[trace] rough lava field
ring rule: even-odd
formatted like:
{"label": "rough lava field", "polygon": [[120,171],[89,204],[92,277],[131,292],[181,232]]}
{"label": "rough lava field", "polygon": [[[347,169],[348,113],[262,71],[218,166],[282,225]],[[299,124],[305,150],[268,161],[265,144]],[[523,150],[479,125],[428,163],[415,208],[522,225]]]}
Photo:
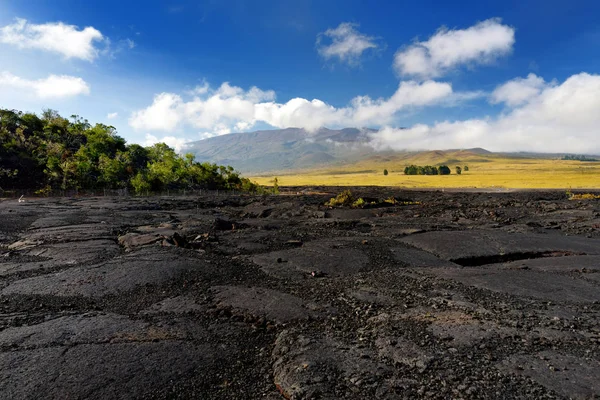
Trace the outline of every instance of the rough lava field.
{"label": "rough lava field", "polygon": [[392,195],[407,201],[402,205],[366,209],[330,208],[323,205],[339,189],[316,188],[321,194],[300,193],[276,196],[208,195],[197,197],[82,198],[3,200],[0,204],[0,397],[8,399],[257,398],[271,399],[522,398],[600,398],[600,201],[567,201],[564,192],[469,193],[371,188],[353,188],[358,195],[384,198]]}

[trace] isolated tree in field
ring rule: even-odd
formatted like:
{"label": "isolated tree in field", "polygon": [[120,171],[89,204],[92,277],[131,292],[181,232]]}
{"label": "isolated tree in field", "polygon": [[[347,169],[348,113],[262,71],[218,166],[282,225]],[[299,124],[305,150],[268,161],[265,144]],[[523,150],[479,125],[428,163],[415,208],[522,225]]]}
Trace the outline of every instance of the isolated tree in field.
{"label": "isolated tree in field", "polygon": [[388,171],[389,170],[385,169],[383,171],[384,176],[387,176],[388,175]]}
{"label": "isolated tree in field", "polygon": [[275,194],[279,194],[280,192],[279,190],[278,179],[276,176],[273,181],[273,193]]}
{"label": "isolated tree in field", "polygon": [[456,166],[455,168],[456,170],[456,172],[459,176],[462,172],[462,168],[460,166]]}
{"label": "isolated tree in field", "polygon": [[445,165],[443,165],[438,167],[439,175],[450,175],[451,171],[449,167]]}
{"label": "isolated tree in field", "polygon": [[466,173],[467,172],[469,171],[469,168],[466,164],[463,169]]}

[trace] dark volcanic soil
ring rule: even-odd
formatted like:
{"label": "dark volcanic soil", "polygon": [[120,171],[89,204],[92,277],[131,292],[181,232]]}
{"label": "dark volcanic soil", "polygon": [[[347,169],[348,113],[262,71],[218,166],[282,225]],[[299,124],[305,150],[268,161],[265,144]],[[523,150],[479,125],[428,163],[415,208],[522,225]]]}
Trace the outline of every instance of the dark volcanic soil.
{"label": "dark volcanic soil", "polygon": [[568,201],[562,192],[474,193],[424,192],[358,188],[364,196],[404,198],[404,205],[367,209],[329,208],[322,205],[333,194],[299,194],[264,197],[236,196],[165,198],[100,198],[3,200],[0,204],[0,399],[260,398],[394,399],[399,398],[600,398],[600,201]]}

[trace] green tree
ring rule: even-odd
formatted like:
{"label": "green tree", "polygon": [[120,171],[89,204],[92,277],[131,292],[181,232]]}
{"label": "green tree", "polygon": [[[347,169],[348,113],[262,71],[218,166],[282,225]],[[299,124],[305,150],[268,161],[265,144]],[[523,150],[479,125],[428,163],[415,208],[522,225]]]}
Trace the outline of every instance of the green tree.
{"label": "green tree", "polygon": [[114,127],[102,124],[92,124],[75,114],[68,119],[62,117],[56,110],[44,109],[40,117],[32,113],[23,113],[16,110],[0,109],[0,188],[6,189],[19,188],[39,189],[46,194],[55,189],[69,189],[132,188],[138,193],[175,188],[233,189],[260,192],[263,188],[241,176],[230,166],[221,166],[209,163],[198,163],[192,154],[180,155],[163,142],[146,148],[136,144],[129,145],[118,134]]}
{"label": "green tree", "polygon": [[469,168],[466,164],[463,169],[466,173],[467,172],[469,171]]}
{"label": "green tree", "polygon": [[388,175],[388,170],[386,169],[383,170],[383,175],[386,176]]}
{"label": "green tree", "polygon": [[455,168],[457,176],[458,174],[459,176],[462,172],[462,168],[460,166],[456,166]]}
{"label": "green tree", "polygon": [[438,167],[439,175],[450,175],[451,171],[449,167],[445,165],[442,165]]}

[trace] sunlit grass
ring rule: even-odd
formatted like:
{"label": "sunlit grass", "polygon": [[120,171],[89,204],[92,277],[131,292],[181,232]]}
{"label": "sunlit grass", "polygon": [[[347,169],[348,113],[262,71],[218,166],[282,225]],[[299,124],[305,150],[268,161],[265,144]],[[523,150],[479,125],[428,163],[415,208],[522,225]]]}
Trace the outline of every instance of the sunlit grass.
{"label": "sunlit grass", "polygon": [[[411,188],[518,188],[588,189],[600,189],[600,162],[588,162],[541,159],[516,159],[502,158],[493,156],[478,156],[478,160],[485,159],[485,162],[469,162],[468,159],[460,160],[460,164],[448,164],[452,171],[450,176],[408,176],[403,174],[404,167],[415,160],[378,160],[364,161],[346,166],[336,166],[329,169],[319,169],[277,174],[273,173],[268,176],[258,176],[250,178],[262,185],[271,185],[274,176],[278,177],[280,186],[309,186],[313,185],[352,186],[374,185],[379,186],[397,186]],[[455,165],[463,166],[468,165],[469,171],[456,176]],[[435,159],[427,159],[431,165],[437,164]],[[383,168],[389,170],[389,175],[383,176]]]}

